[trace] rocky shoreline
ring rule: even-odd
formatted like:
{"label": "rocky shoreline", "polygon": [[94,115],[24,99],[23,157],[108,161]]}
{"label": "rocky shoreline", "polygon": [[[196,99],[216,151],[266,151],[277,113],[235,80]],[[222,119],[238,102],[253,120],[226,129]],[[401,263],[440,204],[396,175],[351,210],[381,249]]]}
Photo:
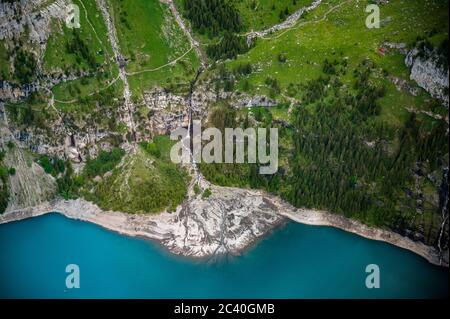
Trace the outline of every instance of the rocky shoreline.
{"label": "rocky shoreline", "polygon": [[117,212],[106,212],[94,204],[81,199],[66,201],[61,199],[24,209],[7,212],[0,216],[0,224],[18,221],[51,213],[58,212],[68,218],[92,223],[124,235],[157,241],[174,254],[197,258],[212,257],[216,255],[228,254],[237,255],[266,235],[283,222],[289,220],[308,225],[335,227],[369,239],[385,242],[416,253],[435,265],[448,267],[448,258],[441,259],[436,248],[412,240],[390,231],[374,228],[336,214],[320,211],[294,208],[277,197],[261,191],[213,186],[211,198],[203,199],[199,197],[190,199],[178,208],[175,213],[163,213],[155,215],[134,215]]}

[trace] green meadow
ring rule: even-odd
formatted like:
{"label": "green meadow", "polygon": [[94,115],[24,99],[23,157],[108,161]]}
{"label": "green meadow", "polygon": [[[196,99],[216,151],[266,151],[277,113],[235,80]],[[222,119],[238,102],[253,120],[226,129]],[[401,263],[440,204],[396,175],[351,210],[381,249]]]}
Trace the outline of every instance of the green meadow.
{"label": "green meadow", "polygon": [[78,5],[80,9],[80,29],[68,29],[65,23],[54,21],[52,27],[53,31],[52,35],[49,39],[44,56],[44,70],[48,72],[55,70],[67,71],[74,68],[87,71],[92,69],[84,59],[77,59],[77,55],[68,52],[67,46],[74,38],[74,32],[78,32],[82,41],[88,46],[90,52],[94,57],[98,65],[112,73],[115,67],[112,49],[107,36],[107,29],[102,16],[96,4],[95,0],[74,0],[74,4]]}
{"label": "green meadow", "polygon": [[[395,52],[388,52],[384,57],[377,52],[384,41],[410,44],[419,36],[425,36],[434,30],[441,34],[432,39],[437,42],[448,34],[448,5],[446,1],[396,0],[381,6],[381,29],[368,29],[365,25],[366,15],[365,8],[369,1],[353,0],[342,1],[330,0],[323,2],[317,9],[301,18],[294,28],[272,34],[266,39],[258,39],[254,48],[234,61],[229,61],[225,64],[230,69],[240,64],[251,63],[255,71],[247,77],[251,93],[268,94],[269,90],[265,82],[269,74],[277,79],[284,94],[290,84],[300,84],[319,77],[322,72],[323,60],[347,59],[349,69],[355,68],[362,60],[369,59],[389,74],[407,80],[409,72],[404,63],[404,57]],[[416,97],[399,90],[384,76],[377,79],[386,85],[387,93],[381,102],[383,109],[381,118],[392,124],[398,125],[404,120],[407,112],[403,110],[404,106],[419,108],[423,107],[423,102],[427,95],[423,93]],[[340,78],[343,83],[352,86],[352,74],[348,73]],[[286,62],[280,62],[277,57],[281,54],[286,57]],[[243,90],[243,80],[238,87]]]}
{"label": "green meadow", "polygon": [[129,80],[132,91],[140,98],[144,90],[148,90],[157,85],[172,88],[179,85],[187,84],[192,79],[199,64],[194,50],[189,51],[191,46],[187,38],[176,22],[167,5],[162,3],[158,0],[113,0],[111,4],[122,53],[130,60],[126,68],[129,75]]}

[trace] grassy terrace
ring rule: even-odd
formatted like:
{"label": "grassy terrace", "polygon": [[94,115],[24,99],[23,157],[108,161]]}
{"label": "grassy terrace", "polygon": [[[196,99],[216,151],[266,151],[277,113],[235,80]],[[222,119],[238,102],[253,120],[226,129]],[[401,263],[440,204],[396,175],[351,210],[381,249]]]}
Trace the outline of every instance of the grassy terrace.
{"label": "grassy terrace", "polygon": [[[95,61],[102,66],[107,70],[112,73],[115,65],[112,60],[113,54],[107,35],[107,29],[102,16],[96,4],[95,0],[74,0],[74,4],[78,5],[80,9],[80,28],[76,29],[79,33],[81,38],[88,46],[91,52],[95,57]],[[85,60],[77,60],[77,55],[67,52],[67,44],[73,40],[74,34],[74,30],[68,29],[64,23],[57,23],[55,20],[52,27],[54,31],[52,35],[49,39],[44,57],[44,70],[49,72],[56,69],[69,70],[75,66],[79,69],[89,70],[91,68]]]}
{"label": "grassy terrace", "polygon": [[[139,97],[145,91],[156,85],[173,88],[178,85],[186,85],[192,79],[199,64],[194,50],[189,51],[191,46],[187,38],[177,24],[167,5],[162,3],[158,0],[113,0],[111,4],[122,53],[129,59],[127,70],[132,91]],[[169,65],[173,61],[177,62]]]}

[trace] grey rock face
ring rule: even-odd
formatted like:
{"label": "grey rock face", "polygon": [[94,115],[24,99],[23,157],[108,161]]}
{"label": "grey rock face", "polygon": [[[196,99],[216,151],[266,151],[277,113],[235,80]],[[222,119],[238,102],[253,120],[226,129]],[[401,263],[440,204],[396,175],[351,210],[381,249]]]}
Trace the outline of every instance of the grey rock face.
{"label": "grey rock face", "polygon": [[250,32],[247,36],[247,44],[251,44],[255,38],[263,38],[275,32],[293,27],[305,12],[308,12],[313,10],[321,4],[322,0],[316,0],[309,5],[309,6],[301,8],[288,17],[285,21],[281,23],[271,27],[265,30],[254,32]]}
{"label": "grey rock face", "polygon": [[47,6],[48,1],[42,0],[32,0],[30,1],[19,1],[12,3],[0,3],[0,40],[18,38],[25,32],[29,32],[30,39],[31,43],[36,44],[41,48],[42,52],[45,48],[51,29],[50,27],[52,19],[56,19],[63,20],[67,14],[67,7],[71,2],[68,0],[57,0]]}
{"label": "grey rock face", "polygon": [[389,78],[399,91],[403,90],[414,96],[417,96],[419,93],[420,89],[417,87],[413,87],[406,81],[400,78],[394,76],[390,76]]}
{"label": "grey rock face", "polygon": [[[189,118],[186,106],[189,104],[189,96],[178,95],[161,88],[156,88],[144,94],[144,103],[151,113],[151,119],[137,124],[151,128],[152,134],[166,134],[178,128],[188,126]],[[204,114],[207,114],[207,109],[219,101],[224,100],[228,101],[231,106],[235,108],[241,108],[258,106],[265,107],[270,107],[278,105],[278,101],[264,96],[251,96],[247,94],[238,94],[234,92],[215,92],[210,88],[206,86],[199,86],[192,95],[191,104],[191,109],[195,118],[203,118]]]}
{"label": "grey rock face", "polygon": [[12,141],[15,145],[6,154],[4,161],[5,166],[15,168],[15,174],[9,177],[8,182],[9,195],[8,210],[12,210],[39,205],[41,203],[51,199],[55,196],[57,189],[56,180],[50,175],[46,174],[41,166],[37,164],[27,150],[23,148],[11,138],[11,133],[4,125],[0,123],[0,146],[5,150],[7,141]]}
{"label": "grey rock face", "polygon": [[69,74],[59,73],[44,75],[39,75],[38,80],[27,84],[19,85],[5,81],[0,81],[0,100],[13,102],[17,102],[27,97],[31,94],[40,90],[49,91],[55,86],[61,83],[72,81],[91,74],[88,72],[82,71],[77,74]]}
{"label": "grey rock face", "polygon": [[425,52],[425,55],[421,55],[418,49],[413,49],[406,55],[405,63],[411,70],[411,80],[416,81],[418,85],[427,91],[431,96],[440,100],[448,107],[449,103],[449,97],[448,93],[449,85],[449,71],[438,66],[438,57],[432,52]]}
{"label": "grey rock face", "polygon": [[258,106],[265,107],[272,107],[277,105],[278,103],[276,100],[268,98],[265,96],[252,96],[244,95],[237,99],[236,98],[235,107],[241,108],[246,107],[254,107]]}
{"label": "grey rock face", "polygon": [[194,198],[186,202],[179,211],[173,222],[178,226],[173,235],[163,240],[164,245],[174,252],[179,254],[198,257],[231,253],[238,254],[246,247],[250,245],[258,238],[263,236],[277,225],[283,222],[284,218],[278,214],[279,207],[277,202],[257,191],[252,191],[212,186],[213,194],[209,199]]}
{"label": "grey rock face", "polygon": [[383,43],[383,47],[388,49],[395,50],[402,54],[407,55],[408,53],[407,44],[405,43],[386,42],[385,42]]}

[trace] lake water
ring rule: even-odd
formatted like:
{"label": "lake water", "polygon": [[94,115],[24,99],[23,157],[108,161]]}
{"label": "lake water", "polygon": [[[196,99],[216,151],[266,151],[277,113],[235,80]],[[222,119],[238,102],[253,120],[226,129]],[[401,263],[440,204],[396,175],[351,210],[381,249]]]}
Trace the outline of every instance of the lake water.
{"label": "lake water", "polygon": [[[92,224],[68,219],[58,214],[52,214],[0,226],[0,297],[5,298],[219,298],[424,298],[448,297],[448,270],[434,266],[415,254],[387,244],[369,240],[333,228],[309,226],[292,223],[278,229],[238,257],[232,257],[218,261],[194,260],[170,254],[156,243],[119,235]],[[380,269],[380,289],[367,289],[365,283],[367,275],[365,269],[368,264],[377,264]],[[67,264],[78,264],[80,271],[80,289],[66,289]]]}

